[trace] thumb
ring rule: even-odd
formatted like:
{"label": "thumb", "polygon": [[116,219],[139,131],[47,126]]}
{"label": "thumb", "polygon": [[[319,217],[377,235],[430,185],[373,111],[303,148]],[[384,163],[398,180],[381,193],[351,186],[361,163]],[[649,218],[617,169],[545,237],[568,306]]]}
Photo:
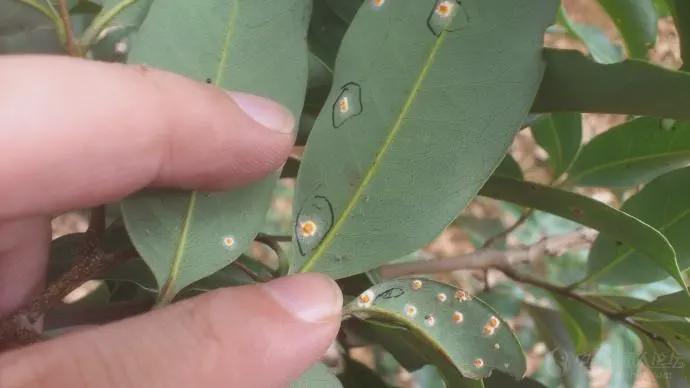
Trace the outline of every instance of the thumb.
{"label": "thumb", "polygon": [[263,284],[215,291],[147,314],[0,355],[0,386],[5,388],[94,386],[101,387],[273,387],[286,386],[320,358],[336,335],[339,326],[342,296],[336,284],[326,276],[317,274],[303,274]]}

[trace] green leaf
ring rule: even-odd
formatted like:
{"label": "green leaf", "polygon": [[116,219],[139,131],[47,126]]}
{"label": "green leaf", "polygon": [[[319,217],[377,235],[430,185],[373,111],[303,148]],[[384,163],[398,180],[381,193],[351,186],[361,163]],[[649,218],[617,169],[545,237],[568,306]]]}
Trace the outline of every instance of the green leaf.
{"label": "green leaf", "polygon": [[690,122],[677,122],[653,118],[638,118],[620,125],[597,136],[584,146],[570,172],[569,182],[580,186],[627,187],[643,184],[658,176],[675,169],[690,165]]}
{"label": "green leaf", "polygon": [[683,120],[690,120],[690,112],[686,103],[690,98],[690,74],[667,69],[639,60],[627,60],[620,63],[608,65],[598,64],[577,51],[566,50],[544,49],[544,57],[547,62],[546,71],[537,96],[532,108],[533,113],[558,112],[575,112],[612,113],[664,117]]}
{"label": "green leaf", "polygon": [[[231,264],[207,277],[193,283],[187,287],[178,294],[178,298],[186,298],[210,291],[215,289],[245,285],[257,283],[249,274],[236,265]],[[271,279],[273,276],[268,268],[256,260],[242,254],[236,261],[241,264],[259,276],[263,279]]]}
{"label": "green leaf", "polygon": [[358,13],[343,41],[336,66],[333,90],[311,133],[298,178],[295,197],[295,232],[292,271],[320,271],[338,278],[365,271],[415,250],[437,236],[475,195],[481,185],[498,165],[524,119],[541,77],[542,63],[540,56],[544,29],[553,20],[556,4],[550,0],[535,1],[469,0],[448,3],[431,0],[399,0],[379,3],[369,0]]}
{"label": "green leaf", "polygon": [[597,0],[611,17],[621,34],[626,46],[629,56],[633,58],[646,59],[648,50],[656,43],[657,29],[657,14],[652,0]]}
{"label": "green leaf", "polygon": [[521,168],[512,156],[508,152],[503,160],[496,169],[493,174],[495,176],[500,176],[514,179],[519,180],[523,180],[524,178]]}
{"label": "green leaf", "polygon": [[532,318],[537,330],[547,347],[551,352],[549,355],[555,364],[554,367],[555,376],[550,373],[543,377],[555,378],[559,383],[568,388],[589,387],[589,380],[586,367],[581,363],[576,352],[575,344],[564,321],[560,311],[528,304],[525,304],[526,309]]}
{"label": "green leaf", "polygon": [[[674,250],[668,240],[656,229],[631,215],[600,202],[584,196],[533,183],[517,181],[506,178],[492,177],[481,190],[480,195],[515,203],[526,207],[539,209],[579,223],[597,230],[616,241],[620,241],[628,244],[644,254],[646,259],[650,261],[650,265],[661,269],[676,279],[682,287],[685,283],[680,271]],[[601,260],[611,260],[610,255]]]}
{"label": "green leaf", "polygon": [[341,383],[328,367],[321,363],[318,363],[308,370],[297,380],[290,385],[291,388],[342,388]]}
{"label": "green leaf", "polygon": [[675,293],[661,296],[650,302],[639,307],[639,311],[650,311],[664,313],[684,317],[690,317],[690,304],[688,301],[687,293],[684,291],[680,291]]}
{"label": "green leaf", "polygon": [[621,47],[611,41],[607,35],[601,30],[595,26],[578,23],[570,19],[565,9],[561,6],[559,10],[558,17],[559,22],[567,29],[569,33],[579,39],[585,44],[594,61],[604,64],[610,64],[620,62],[625,59],[623,51]]}
{"label": "green leaf", "polygon": [[517,339],[506,323],[498,317],[494,310],[476,297],[470,297],[467,292],[435,281],[414,279],[399,279],[376,285],[363,293],[355,300],[345,307],[344,314],[362,320],[400,327],[418,339],[428,349],[417,352],[435,352],[434,362],[451,386],[452,376],[459,372],[465,377],[475,379],[487,377],[494,369],[505,372],[518,379],[524,375],[526,366],[524,355]]}
{"label": "green leaf", "polygon": [[490,377],[484,380],[484,384],[486,388],[504,388],[508,387],[513,388],[546,388],[544,385],[534,380],[529,378],[525,378],[519,381],[517,381],[512,377],[503,373],[498,372],[494,372]]}
{"label": "green leaf", "polygon": [[546,116],[531,127],[532,133],[536,141],[549,155],[548,161],[556,178],[568,170],[579,152],[582,140],[582,119],[580,114],[572,113],[553,113]]}
{"label": "green leaf", "polygon": [[57,54],[66,54],[60,41],[57,16],[43,2],[36,0],[0,0],[0,54],[27,54],[34,53]]}
{"label": "green leaf", "polygon": [[[690,168],[685,168],[664,175],[651,182],[638,193],[624,203],[622,210],[663,233],[675,250],[679,267],[682,271],[690,267],[690,241],[688,237],[690,226]],[[669,274],[648,261],[640,248],[635,249],[629,245],[616,243],[616,237],[600,236],[591,249],[589,260],[590,279],[602,283],[615,285],[645,283],[665,278]]]}
{"label": "green leaf", "polygon": [[605,369],[611,371],[611,377],[607,384],[608,388],[628,388],[633,387],[637,378],[638,370],[638,341],[636,335],[621,325],[617,325],[609,331],[607,340],[603,344],[593,359],[593,363]]}
{"label": "green leaf", "polygon": [[558,295],[552,295],[560,307],[561,319],[570,333],[574,343],[574,349],[577,354],[582,354],[591,353],[595,351],[603,340],[603,321],[599,312],[579,302],[564,298]]}
{"label": "green leaf", "polygon": [[129,37],[138,30],[148,13],[153,0],[105,0],[101,9],[84,33],[81,42],[85,47],[90,48],[94,59],[113,62],[124,62],[127,58],[129,46]]}
{"label": "green leaf", "polygon": [[[220,88],[243,91],[269,97],[285,105],[298,117],[303,104],[307,77],[307,52],[305,40],[310,2],[306,0],[279,1],[258,0],[210,0],[199,3],[185,0],[165,0],[153,4],[143,25],[133,41],[129,63],[143,63],[179,73],[201,82],[209,81]],[[258,183],[229,192],[204,193],[167,190],[144,191],[124,201],[122,207],[127,228],[137,249],[154,273],[161,291],[159,303],[167,303],[182,288],[223,268],[245,251],[263,224],[277,176],[272,176]]]}

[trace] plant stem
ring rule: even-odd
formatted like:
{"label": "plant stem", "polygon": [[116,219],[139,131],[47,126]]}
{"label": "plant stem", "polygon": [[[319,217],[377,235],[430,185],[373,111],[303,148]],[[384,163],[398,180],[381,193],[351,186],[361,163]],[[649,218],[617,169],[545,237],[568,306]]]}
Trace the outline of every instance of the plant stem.
{"label": "plant stem", "polygon": [[519,227],[526,222],[533,213],[535,209],[529,209],[521,215],[521,217],[509,227],[501,232],[493,236],[486,240],[482,246],[482,249],[490,247],[500,240],[506,238],[509,234],[513,232]]}
{"label": "plant stem", "polygon": [[65,44],[68,52],[70,56],[77,57],[82,57],[81,51],[75,43],[71,21],[67,4],[67,0],[59,0],[59,14],[65,33]]}

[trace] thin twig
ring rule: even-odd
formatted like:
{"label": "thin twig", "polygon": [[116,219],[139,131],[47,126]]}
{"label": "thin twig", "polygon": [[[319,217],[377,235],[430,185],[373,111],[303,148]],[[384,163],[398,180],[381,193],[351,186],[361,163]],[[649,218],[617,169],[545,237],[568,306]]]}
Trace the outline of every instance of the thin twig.
{"label": "thin twig", "polygon": [[238,260],[236,260],[231,264],[237,267],[248,275],[253,281],[260,283],[264,283],[273,280],[269,278],[263,277],[258,274],[246,265]]}
{"label": "thin twig", "polygon": [[288,259],[279,243],[280,242],[284,242],[291,241],[291,236],[276,236],[260,233],[254,240],[267,246],[273,250],[276,254],[278,258],[278,269],[274,273],[275,276],[278,277],[286,275],[289,270],[289,264]]}
{"label": "thin twig", "polygon": [[542,258],[547,255],[559,256],[568,250],[591,245],[595,235],[590,229],[582,229],[570,233],[546,238],[535,244],[527,247],[517,247],[503,251],[491,248],[480,249],[472,253],[452,258],[441,258],[415,262],[385,265],[379,268],[379,272],[382,277],[388,279],[417,274],[427,274],[447,272],[458,270],[483,270],[493,268],[513,267],[515,265],[533,262]]}
{"label": "thin twig", "polygon": [[45,289],[42,293],[33,298],[27,305],[22,307],[9,316],[0,320],[0,350],[12,346],[21,345],[37,341],[41,337],[34,331],[34,336],[29,336],[29,332],[36,321],[50,308],[60,304],[67,295],[87,281],[96,277],[104,271],[114,265],[136,257],[137,253],[133,251],[127,251],[110,254],[105,254],[99,249],[91,249],[87,247],[74,262],[73,266]]}
{"label": "thin twig", "polygon": [[610,310],[594,302],[587,298],[572,291],[566,287],[561,287],[525,274],[520,274],[512,268],[506,267],[502,268],[497,268],[509,278],[519,283],[528,284],[546,290],[564,297],[578,302],[600,312],[612,320],[628,326],[643,333],[653,340],[661,339],[655,334],[643,327],[633,320],[626,316],[621,315],[619,312]]}
{"label": "thin twig", "polygon": [[67,0],[59,0],[59,13],[61,21],[65,31],[65,41],[67,50],[70,56],[77,57],[82,57],[81,52],[75,43],[73,31],[67,3]]}
{"label": "thin twig", "polygon": [[485,241],[481,248],[487,248],[493,246],[497,242],[505,238],[519,227],[526,222],[533,213],[535,209],[529,209],[521,215],[521,217],[517,220],[509,227],[501,232],[491,237]]}

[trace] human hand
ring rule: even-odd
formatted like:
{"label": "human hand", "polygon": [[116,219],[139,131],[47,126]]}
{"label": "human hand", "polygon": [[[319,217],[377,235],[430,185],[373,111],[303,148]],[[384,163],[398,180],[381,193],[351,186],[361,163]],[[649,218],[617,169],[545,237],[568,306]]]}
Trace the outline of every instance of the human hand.
{"label": "human hand", "polygon": [[[50,243],[50,216],[71,209],[90,207],[118,200],[144,187],[158,186],[200,189],[229,188],[256,180],[280,167],[291,149],[294,120],[285,109],[270,101],[241,93],[227,93],[173,74],[142,67],[107,64],[60,57],[12,56],[0,58],[0,281],[0,317],[22,305],[42,284]],[[90,329],[0,355],[0,388],[24,387],[279,387],[288,385],[322,355],[335,336],[339,325],[342,296],[333,281],[322,275],[306,274],[257,285],[216,291],[124,321]]]}

